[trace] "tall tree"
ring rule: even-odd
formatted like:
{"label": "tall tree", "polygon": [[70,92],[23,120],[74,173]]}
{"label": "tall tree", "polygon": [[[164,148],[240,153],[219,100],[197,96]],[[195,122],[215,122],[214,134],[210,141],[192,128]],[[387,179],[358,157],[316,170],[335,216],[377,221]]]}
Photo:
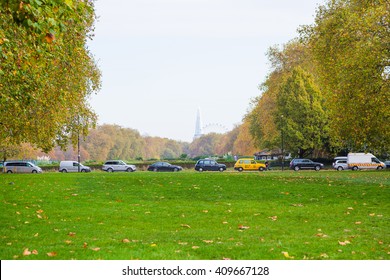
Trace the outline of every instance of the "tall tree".
{"label": "tall tree", "polygon": [[312,153],[316,149],[320,149],[328,136],[328,118],[323,106],[323,98],[321,93],[316,85],[312,76],[299,67],[295,67],[291,74],[281,86],[277,100],[278,110],[277,108],[276,123],[279,131],[283,132],[283,136],[285,141],[287,150],[296,153],[300,157],[305,157]]}
{"label": "tall tree", "polygon": [[319,70],[322,89],[326,94],[327,106],[330,110],[331,126],[331,135],[334,143],[341,143],[345,147],[355,151],[366,150],[381,152],[389,152],[390,148],[390,21],[390,2],[386,0],[333,0],[318,9],[314,25],[301,29],[302,38],[308,42],[314,53],[314,58]]}
{"label": "tall tree", "polygon": [[0,141],[8,140],[10,144],[19,144],[25,142],[29,142],[45,150],[49,150],[57,143],[65,147],[71,138],[75,142],[79,133],[88,133],[88,128],[96,122],[96,116],[88,104],[88,98],[92,93],[97,92],[100,86],[100,73],[86,44],[91,35],[95,18],[93,1],[75,0],[28,0],[24,1],[14,0],[6,0],[0,6]]}

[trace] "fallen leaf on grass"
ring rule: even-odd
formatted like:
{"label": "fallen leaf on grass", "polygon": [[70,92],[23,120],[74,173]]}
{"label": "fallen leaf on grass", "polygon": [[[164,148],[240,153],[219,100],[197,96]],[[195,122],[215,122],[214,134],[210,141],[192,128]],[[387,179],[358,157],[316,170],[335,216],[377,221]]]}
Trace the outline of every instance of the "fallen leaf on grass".
{"label": "fallen leaf on grass", "polygon": [[191,226],[187,224],[181,224],[181,226],[187,228],[191,228]]}
{"label": "fallen leaf on grass", "polygon": [[215,242],[212,240],[204,240],[202,241],[209,244]]}
{"label": "fallen leaf on grass", "polygon": [[192,249],[199,249],[199,246],[192,246]]}
{"label": "fallen leaf on grass", "polygon": [[74,237],[76,234],[75,232],[70,232],[69,231],[68,236]]}
{"label": "fallen leaf on grass", "polygon": [[100,248],[98,247],[94,248],[91,248],[91,250],[96,251],[100,251]]}
{"label": "fallen leaf on grass", "polygon": [[343,246],[347,246],[345,245],[350,244],[350,241],[346,240],[347,241],[338,241],[339,245]]}
{"label": "fallen leaf on grass", "polygon": [[23,256],[27,256],[31,255],[31,250],[30,252],[28,248],[25,248],[23,252]]}
{"label": "fallen leaf on grass", "polygon": [[238,227],[238,229],[243,230],[249,229],[251,227],[247,226],[244,226],[246,225],[239,224]]}
{"label": "fallen leaf on grass", "polygon": [[295,257],[290,256],[289,253],[284,251],[284,252],[281,253],[283,254],[285,258],[293,259]]}
{"label": "fallen leaf on grass", "polygon": [[272,217],[267,217],[269,218],[273,221],[276,221],[278,217],[276,216],[270,216]]}
{"label": "fallen leaf on grass", "polygon": [[57,256],[57,253],[55,252],[50,252],[46,254],[50,257],[53,257]]}
{"label": "fallen leaf on grass", "polygon": [[355,224],[359,225],[359,224],[363,223],[360,221],[356,221]]}
{"label": "fallen leaf on grass", "polygon": [[130,240],[128,239],[123,239],[122,242],[125,243],[130,243]]}
{"label": "fallen leaf on grass", "polygon": [[87,248],[88,246],[89,245],[85,242],[84,241],[83,248]]}

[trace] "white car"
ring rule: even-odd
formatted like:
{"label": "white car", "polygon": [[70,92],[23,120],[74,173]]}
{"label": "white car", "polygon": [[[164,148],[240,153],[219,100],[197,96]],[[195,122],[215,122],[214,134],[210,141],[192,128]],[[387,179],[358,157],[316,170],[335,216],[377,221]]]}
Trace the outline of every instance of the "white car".
{"label": "white car", "polygon": [[110,160],[105,162],[102,168],[103,171],[112,172],[122,171],[125,172],[132,172],[136,171],[136,166],[127,164],[124,161],[120,160]]}
{"label": "white car", "polygon": [[91,172],[91,171],[90,167],[84,165],[80,163],[80,164],[76,161],[61,161],[59,171],[63,173],[72,172]]}

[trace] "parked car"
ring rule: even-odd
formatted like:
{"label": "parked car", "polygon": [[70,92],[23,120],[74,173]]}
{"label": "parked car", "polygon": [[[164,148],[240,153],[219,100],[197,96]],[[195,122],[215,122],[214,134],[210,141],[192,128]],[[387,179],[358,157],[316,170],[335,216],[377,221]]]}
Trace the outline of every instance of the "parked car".
{"label": "parked car", "polygon": [[198,160],[195,166],[195,170],[200,172],[205,171],[217,171],[224,172],[222,171],[226,170],[226,165],[217,163],[215,160],[207,159],[200,159],[202,160]]}
{"label": "parked car", "polygon": [[348,169],[347,159],[339,159],[341,160],[337,160],[332,164],[334,169],[337,169],[335,170],[340,171]]}
{"label": "parked car", "polygon": [[64,173],[71,172],[78,172],[80,168],[80,172],[91,172],[91,168],[80,163],[80,166],[79,163],[76,161],[61,161],[59,171]]}
{"label": "parked car", "polygon": [[102,169],[103,171],[112,172],[122,171],[127,172],[132,172],[136,171],[136,166],[127,164],[124,161],[120,160],[111,160],[107,161],[103,164]]}
{"label": "parked car", "polygon": [[301,169],[312,169],[318,171],[324,167],[325,166],[321,163],[311,161],[313,160],[307,159],[293,159],[290,163],[290,169],[292,169],[296,171],[298,171]]}
{"label": "parked car", "polygon": [[267,169],[267,168],[266,164],[262,163],[250,158],[242,158],[238,160],[237,161],[234,166],[234,170],[236,170],[240,172],[245,171],[256,171],[254,170],[263,171]]}
{"label": "parked car", "polygon": [[182,170],[183,169],[181,166],[173,165],[169,163],[165,162],[157,162],[148,166],[147,170],[156,172],[165,171],[177,172]]}
{"label": "parked car", "polygon": [[386,167],[385,163],[382,162],[373,155],[374,154],[368,153],[349,153],[347,158],[348,168],[349,168],[355,171],[355,170],[362,169],[375,169],[380,170]]}
{"label": "parked car", "polygon": [[30,162],[24,161],[8,161],[4,163],[4,172],[9,173],[42,173],[42,169],[34,164]]}
{"label": "parked car", "polygon": [[386,167],[386,168],[390,168],[390,161],[386,161],[384,162]]}

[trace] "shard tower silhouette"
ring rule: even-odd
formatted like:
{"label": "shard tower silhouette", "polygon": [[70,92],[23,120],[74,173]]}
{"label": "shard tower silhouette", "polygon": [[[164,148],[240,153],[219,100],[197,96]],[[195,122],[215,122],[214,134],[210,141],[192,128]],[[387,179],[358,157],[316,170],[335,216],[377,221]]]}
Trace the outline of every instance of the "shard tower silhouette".
{"label": "shard tower silhouette", "polygon": [[195,129],[195,133],[193,138],[194,140],[202,136],[203,134],[202,130],[202,126],[201,115],[200,108],[198,108],[197,113],[196,124]]}

